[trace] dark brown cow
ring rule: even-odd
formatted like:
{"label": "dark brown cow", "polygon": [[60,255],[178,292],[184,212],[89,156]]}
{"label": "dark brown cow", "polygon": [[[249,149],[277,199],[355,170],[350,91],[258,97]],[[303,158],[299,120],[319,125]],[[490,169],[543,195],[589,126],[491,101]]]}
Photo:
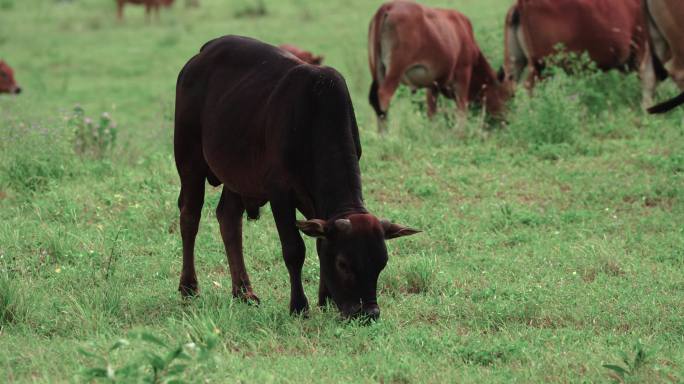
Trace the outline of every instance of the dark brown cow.
{"label": "dark brown cow", "polygon": [[561,43],[566,51],[578,53],[586,52],[599,68],[605,70],[615,69],[640,70],[643,86],[643,103],[648,106],[652,100],[655,84],[655,73],[653,67],[639,0],[517,0],[509,11],[506,19],[505,40],[506,55],[504,69],[510,80],[519,81],[526,67],[529,71],[527,86],[532,87],[544,68],[546,57],[557,53],[557,46]]}
{"label": "dark brown cow", "polygon": [[[249,218],[257,219],[260,206],[270,202],[290,279],[291,290],[290,311],[298,314],[308,309],[308,302],[302,286],[301,273],[305,255],[305,246],[298,230],[316,238],[320,265],[319,305],[323,305],[331,298],[345,316],[364,315],[373,318],[379,316],[376,294],[377,279],[387,260],[386,239],[414,234],[418,231],[378,219],[367,211],[363,203],[359,163],[361,149],[358,130],[352,105],[345,81],[335,69],[305,64],[276,47],[245,37],[227,36],[209,42],[188,62],[179,75],[177,87],[174,147],[177,168],[181,181],[179,202],[181,235],[183,242],[183,265],[179,288],[183,296],[191,296],[199,291],[194,265],[194,244],[200,220],[206,181],[215,186],[225,185],[216,212],[228,258],[234,297],[256,301],[244,263],[242,244],[242,217],[245,210]],[[306,221],[296,221],[297,209],[306,217]]]}
{"label": "dark brown cow", "polygon": [[[662,64],[680,90],[684,90],[684,0],[644,0],[643,4],[653,51],[655,55],[655,60]],[[678,96],[648,110],[652,113],[664,113],[684,103],[684,92]]]}
{"label": "dark brown cow", "polygon": [[14,78],[14,73],[11,67],[4,62],[5,61],[0,60],[0,93],[7,93],[18,94],[22,91],[20,86],[16,82]]}
{"label": "dark brown cow", "polygon": [[380,133],[386,130],[386,118],[391,99],[400,83],[407,85],[413,89],[427,88],[428,116],[433,116],[436,111],[438,93],[456,100],[461,116],[466,112],[469,102],[482,102],[489,113],[498,114],[502,112],[507,94],[506,87],[498,82],[496,75],[476,43],[470,21],[462,14],[453,10],[429,8],[411,1],[400,0],[383,4],[374,15],[369,27],[369,59],[372,78],[369,100],[377,114]]}
{"label": "dark brown cow", "polygon": [[324,57],[319,55],[318,56],[308,51],[303,50],[296,46],[289,44],[283,44],[278,47],[282,49],[291,53],[298,58],[303,61],[309,64],[316,65],[321,65]]}
{"label": "dark brown cow", "polygon": [[117,0],[117,11],[118,19],[121,20],[123,19],[123,9],[126,3],[127,4],[145,5],[146,19],[149,20],[153,11],[159,16],[159,10],[162,5],[168,7],[173,4],[174,0]]}

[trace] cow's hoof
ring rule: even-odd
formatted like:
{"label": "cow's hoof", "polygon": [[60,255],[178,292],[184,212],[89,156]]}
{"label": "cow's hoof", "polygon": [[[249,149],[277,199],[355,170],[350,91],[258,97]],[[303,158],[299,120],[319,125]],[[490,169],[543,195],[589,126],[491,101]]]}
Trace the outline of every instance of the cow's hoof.
{"label": "cow's hoof", "polygon": [[293,315],[304,316],[305,318],[308,314],[309,308],[308,300],[305,298],[299,300],[291,301],[290,306],[290,313]]}
{"label": "cow's hoof", "polygon": [[178,289],[181,294],[182,298],[190,298],[195,297],[199,295],[199,287],[197,283],[198,282],[190,283],[185,283],[181,282]]}
{"label": "cow's hoof", "polygon": [[233,293],[233,296],[241,301],[250,305],[259,306],[260,302],[260,300],[256,294],[255,294],[250,290],[246,291],[242,291],[237,293]]}

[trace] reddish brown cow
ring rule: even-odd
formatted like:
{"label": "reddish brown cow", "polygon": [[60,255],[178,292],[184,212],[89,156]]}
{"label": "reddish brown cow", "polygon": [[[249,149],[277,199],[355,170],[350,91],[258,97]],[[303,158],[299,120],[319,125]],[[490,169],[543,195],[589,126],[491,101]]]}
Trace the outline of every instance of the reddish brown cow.
{"label": "reddish brown cow", "polygon": [[438,93],[455,100],[462,115],[471,101],[483,103],[488,112],[499,115],[503,110],[507,92],[506,87],[498,81],[495,73],[484,56],[475,40],[471,23],[463,14],[453,10],[429,8],[411,1],[400,0],[383,4],[374,15],[369,28],[369,57],[371,74],[373,79],[368,100],[376,112],[380,133],[386,130],[386,118],[391,99],[400,83],[407,85],[413,89],[427,88],[428,115],[433,116],[436,111]]}
{"label": "reddish brown cow", "polygon": [[117,11],[118,19],[121,20],[123,19],[123,9],[126,3],[127,4],[145,5],[146,19],[149,20],[152,12],[155,12],[159,17],[159,10],[162,5],[168,7],[173,4],[174,0],[117,0]]}
{"label": "reddish brown cow", "polygon": [[557,46],[561,43],[566,51],[578,53],[587,53],[600,69],[639,70],[643,84],[643,105],[648,105],[652,99],[654,89],[655,77],[639,0],[517,0],[507,14],[505,34],[505,48],[506,52],[504,69],[509,79],[519,81],[526,67],[529,71],[527,86],[531,88],[543,70],[546,57],[557,53]]}
{"label": "reddish brown cow", "polygon": [[21,88],[16,82],[14,78],[14,73],[11,67],[10,68],[4,61],[0,60],[0,93],[8,93],[17,94],[21,93]]}
{"label": "reddish brown cow", "polygon": [[[665,69],[680,89],[684,92],[684,1],[680,0],[644,0],[643,5],[655,58]],[[684,103],[684,93],[674,98],[648,110],[652,113],[664,113]]]}
{"label": "reddish brown cow", "polygon": [[284,44],[279,46],[279,48],[289,52],[301,60],[309,64],[316,65],[321,65],[324,58],[323,56],[318,56],[308,51],[303,50],[296,46],[289,44]]}
{"label": "reddish brown cow", "polygon": [[[258,219],[259,207],[269,202],[280,238],[283,256],[290,276],[290,312],[299,313],[307,310],[308,302],[302,286],[301,273],[305,255],[305,246],[298,230],[316,238],[320,265],[319,306],[331,299],[346,316],[361,315],[376,319],[380,313],[376,298],[378,276],[387,262],[385,240],[413,234],[419,231],[378,219],[367,211],[363,202],[359,164],[361,145],[352,104],[344,78],[332,68],[309,65],[276,47],[245,37],[227,36],[209,42],[183,68],[177,82],[174,150],[181,186],[179,201],[181,234],[183,243],[183,267],[178,290],[185,296],[197,294],[198,285],[194,264],[194,245],[203,205],[206,181],[215,186],[223,184],[223,191],[216,212],[229,263],[235,297],[256,301],[244,263],[242,244],[242,220],[245,210],[249,218]],[[306,217],[306,221],[296,222],[297,209]]]}

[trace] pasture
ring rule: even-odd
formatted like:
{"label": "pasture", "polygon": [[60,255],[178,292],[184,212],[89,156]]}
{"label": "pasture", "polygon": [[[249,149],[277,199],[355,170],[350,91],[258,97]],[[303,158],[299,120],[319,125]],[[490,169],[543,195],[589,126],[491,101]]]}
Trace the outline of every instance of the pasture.
{"label": "pasture", "polygon": [[[120,382],[367,382],[396,383],[445,382],[680,382],[684,380],[684,109],[652,118],[640,110],[640,85],[635,74],[583,72],[574,78],[561,73],[540,84],[531,97],[521,90],[509,105],[508,124],[489,123],[473,108],[466,124],[457,124],[453,101],[442,100],[435,121],[427,121],[423,92],[413,95],[403,87],[393,100],[387,137],[379,137],[367,94],[370,83],[366,46],[368,23],[380,0],[201,0],[200,8],[186,8],[183,0],[161,12],[160,20],[146,24],[142,7],[127,6],[124,22],[117,22],[114,0],[0,0],[0,54],[13,68],[24,93],[16,97],[0,95],[0,382],[82,382],[107,373]],[[201,296],[184,303],[177,290],[181,261],[177,203],[179,186],[172,150],[175,81],[180,68],[208,39],[227,34],[249,35],[274,44],[292,43],[320,55],[345,76],[354,102],[363,146],[361,165],[367,207],[376,214],[425,231],[421,234],[388,242],[390,259],[378,282],[382,320],[369,326],[340,320],[337,310],[312,307],[307,319],[288,314],[289,282],[273,220],[267,205],[259,221],[244,222],[245,260],[260,307],[231,300],[230,276],[214,212],[221,190],[208,187],[196,250]],[[422,3],[457,8],[471,18],[479,45],[497,69],[503,59],[503,22],[510,0],[430,0]],[[303,272],[305,291],[313,305],[318,294],[318,264],[314,240],[306,239],[307,257]],[[669,80],[658,89],[658,101],[679,93]]]}

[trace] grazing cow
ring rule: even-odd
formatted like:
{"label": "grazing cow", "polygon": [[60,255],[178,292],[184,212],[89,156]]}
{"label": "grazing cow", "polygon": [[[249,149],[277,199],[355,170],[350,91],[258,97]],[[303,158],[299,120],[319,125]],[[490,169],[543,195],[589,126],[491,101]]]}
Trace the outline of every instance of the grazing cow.
{"label": "grazing cow", "polygon": [[[644,0],[643,6],[652,46],[656,61],[662,65],[680,89],[684,91],[684,2],[680,0]],[[684,92],[682,92],[679,96],[649,109],[650,113],[664,113],[684,103]]]}
{"label": "grazing cow", "polygon": [[[199,291],[194,265],[194,246],[204,199],[205,179],[213,186],[223,185],[223,190],[216,212],[230,267],[233,296],[249,301],[259,301],[252,289],[243,259],[242,238],[242,216],[246,210],[248,218],[258,219],[259,207],[269,201],[281,242],[283,257],[289,273],[291,289],[290,313],[301,313],[307,310],[308,302],[302,286],[301,273],[305,255],[305,246],[298,230],[317,239],[320,268],[319,305],[323,305],[331,298],[345,316],[359,315],[374,318],[379,316],[376,294],[377,279],[387,260],[386,239],[414,234],[418,231],[376,218],[367,211],[363,203],[359,163],[361,148],[353,107],[345,81],[335,69],[305,64],[276,47],[246,37],[226,36],[209,42],[181,70],[177,84],[174,149],[181,186],[179,201],[181,234],[183,242],[183,264],[179,288],[182,296],[192,296]],[[308,219],[296,221],[297,209]]]}
{"label": "grazing cow", "polygon": [[14,73],[12,69],[4,61],[0,60],[0,93],[5,93],[18,94],[22,91],[20,86],[16,82],[14,78]]}
{"label": "grazing cow", "polygon": [[655,86],[655,73],[652,63],[640,4],[640,0],[517,0],[507,14],[505,30],[505,59],[504,70],[509,80],[519,81],[526,66],[529,72],[527,86],[531,89],[544,68],[546,58],[556,53],[559,43],[569,52],[582,53],[586,52],[601,70],[617,69],[626,70],[639,70],[643,85],[643,102],[645,106],[651,102]]}
{"label": "grazing cow", "polygon": [[174,0],[116,0],[118,9],[117,10],[118,19],[121,20],[123,19],[123,9],[126,3],[141,5],[145,5],[146,19],[149,20],[152,12],[156,12],[157,18],[159,15],[159,10],[161,6],[169,7],[173,4]]}
{"label": "grazing cow", "polygon": [[293,45],[289,44],[284,44],[279,46],[279,48],[289,52],[301,60],[309,64],[316,65],[321,65],[324,58],[323,56],[318,56],[308,51],[303,50]]}
{"label": "grazing cow", "polygon": [[495,115],[502,113],[508,93],[504,84],[500,84],[494,71],[476,43],[470,21],[462,14],[453,10],[429,8],[411,1],[399,0],[381,5],[371,21],[369,29],[369,59],[372,78],[369,100],[378,118],[378,127],[382,134],[386,129],[386,118],[391,99],[400,83],[407,85],[412,89],[427,88],[428,115],[432,117],[436,111],[439,92],[449,98],[455,99],[461,115],[465,114],[470,101],[483,103],[487,111]]}

